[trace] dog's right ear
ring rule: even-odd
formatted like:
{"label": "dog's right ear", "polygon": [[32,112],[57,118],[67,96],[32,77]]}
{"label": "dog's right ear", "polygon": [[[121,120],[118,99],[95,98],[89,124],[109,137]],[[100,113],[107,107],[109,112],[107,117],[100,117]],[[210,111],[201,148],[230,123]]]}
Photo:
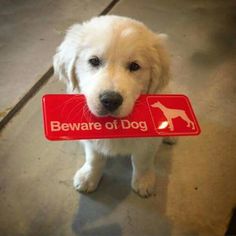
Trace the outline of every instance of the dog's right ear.
{"label": "dog's right ear", "polygon": [[152,66],[150,82],[148,92],[151,93],[157,93],[161,91],[165,88],[169,81],[169,63],[170,65],[168,53],[165,48],[166,41],[168,37],[167,35],[163,34],[153,34],[153,44],[152,49],[150,52],[152,56]]}
{"label": "dog's right ear", "polygon": [[67,91],[68,93],[72,93],[79,90],[78,82],[78,78],[76,77],[75,68],[75,64],[77,60],[77,56],[79,52],[80,43],[81,39],[80,32],[82,27],[80,24],[76,24],[69,28],[63,41],[59,47],[58,46],[57,51],[53,59],[53,62],[54,72],[56,76],[67,84]]}

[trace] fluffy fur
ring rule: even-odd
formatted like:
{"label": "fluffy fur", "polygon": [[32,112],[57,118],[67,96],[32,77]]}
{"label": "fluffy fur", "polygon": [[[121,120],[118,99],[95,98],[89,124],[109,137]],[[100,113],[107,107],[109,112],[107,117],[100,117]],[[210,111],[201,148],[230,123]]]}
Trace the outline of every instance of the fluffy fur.
{"label": "fluffy fur", "polygon": [[[112,91],[117,92],[123,97],[123,103],[115,111],[104,114],[118,117],[122,117],[127,115],[131,112],[135,102],[141,93],[160,93],[164,91],[169,79],[169,61],[164,46],[165,35],[161,34],[155,34],[143,24],[130,18],[114,16],[102,16],[94,18],[89,21],[82,24],[73,25],[68,31],[64,40],[58,48],[54,60],[54,67],[55,73],[62,80],[66,82],[68,93],[82,93],[86,96],[87,104],[91,112],[97,116],[104,115],[103,108],[99,96],[106,91]],[[77,171],[74,177],[74,187],[80,191],[90,192],[95,190],[101,178],[104,166],[106,162],[106,156],[131,155],[133,168],[132,183],[132,188],[143,197],[151,195],[155,193],[155,186],[156,178],[154,166],[154,157],[159,144],[161,143],[161,139],[155,138],[136,139],[110,139],[83,141],[85,152],[86,161],[82,168]],[[93,67],[89,61],[93,57],[99,58],[101,63],[98,67]],[[139,63],[140,69],[132,71],[128,68],[131,62]]]}

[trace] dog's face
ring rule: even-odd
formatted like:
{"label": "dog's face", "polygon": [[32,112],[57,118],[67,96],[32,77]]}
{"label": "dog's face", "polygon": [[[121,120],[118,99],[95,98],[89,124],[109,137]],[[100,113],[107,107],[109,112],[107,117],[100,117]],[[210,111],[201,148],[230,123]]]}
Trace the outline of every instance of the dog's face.
{"label": "dog's face", "polygon": [[69,30],[65,39],[59,48],[57,53],[54,58],[54,68],[56,73],[63,79],[67,81],[68,88],[68,92],[79,91],[85,95],[90,111],[97,116],[105,116],[109,115],[117,117],[127,116],[132,110],[136,100],[141,93],[152,93],[160,91],[168,81],[168,60],[165,52],[161,44],[161,36],[156,35],[149,30],[142,24],[136,21],[127,18],[111,16],[93,18],[92,20],[81,25],[75,25]]}

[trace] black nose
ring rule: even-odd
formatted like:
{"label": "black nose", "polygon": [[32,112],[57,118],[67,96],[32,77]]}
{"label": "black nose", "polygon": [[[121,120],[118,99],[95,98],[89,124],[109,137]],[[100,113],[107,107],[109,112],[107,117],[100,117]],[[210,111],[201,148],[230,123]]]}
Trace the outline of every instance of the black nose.
{"label": "black nose", "polygon": [[106,110],[110,111],[111,112],[115,111],[118,107],[122,104],[123,100],[122,96],[118,93],[113,91],[107,91],[103,93],[99,96],[100,101]]}

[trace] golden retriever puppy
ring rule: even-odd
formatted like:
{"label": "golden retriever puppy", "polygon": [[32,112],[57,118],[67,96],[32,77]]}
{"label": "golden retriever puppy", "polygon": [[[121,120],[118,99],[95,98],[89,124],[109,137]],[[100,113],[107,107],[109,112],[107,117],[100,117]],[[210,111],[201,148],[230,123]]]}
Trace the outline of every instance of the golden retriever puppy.
{"label": "golden retriever puppy", "polygon": [[[168,57],[164,48],[165,35],[161,34],[156,34],[150,30],[142,23],[129,18],[109,15],[107,16],[96,17],[82,24],[75,24],[68,31],[64,40],[58,48],[54,60],[54,66],[55,74],[62,80],[66,82],[68,93],[81,93],[85,95],[89,110],[96,116],[105,116],[124,117],[128,115],[132,110],[136,100],[141,94],[156,93],[162,93],[168,84],[169,74],[169,62]],[[132,188],[141,196],[146,197],[155,193],[155,186],[156,178],[154,164],[154,160],[157,149],[161,142],[161,138],[131,138],[129,139],[116,139],[90,140],[82,141],[85,149],[85,164],[76,173],[74,177],[74,186],[77,190],[85,192],[90,192],[96,189],[101,178],[106,161],[106,156],[130,155],[132,159],[133,172],[132,177]]]}

